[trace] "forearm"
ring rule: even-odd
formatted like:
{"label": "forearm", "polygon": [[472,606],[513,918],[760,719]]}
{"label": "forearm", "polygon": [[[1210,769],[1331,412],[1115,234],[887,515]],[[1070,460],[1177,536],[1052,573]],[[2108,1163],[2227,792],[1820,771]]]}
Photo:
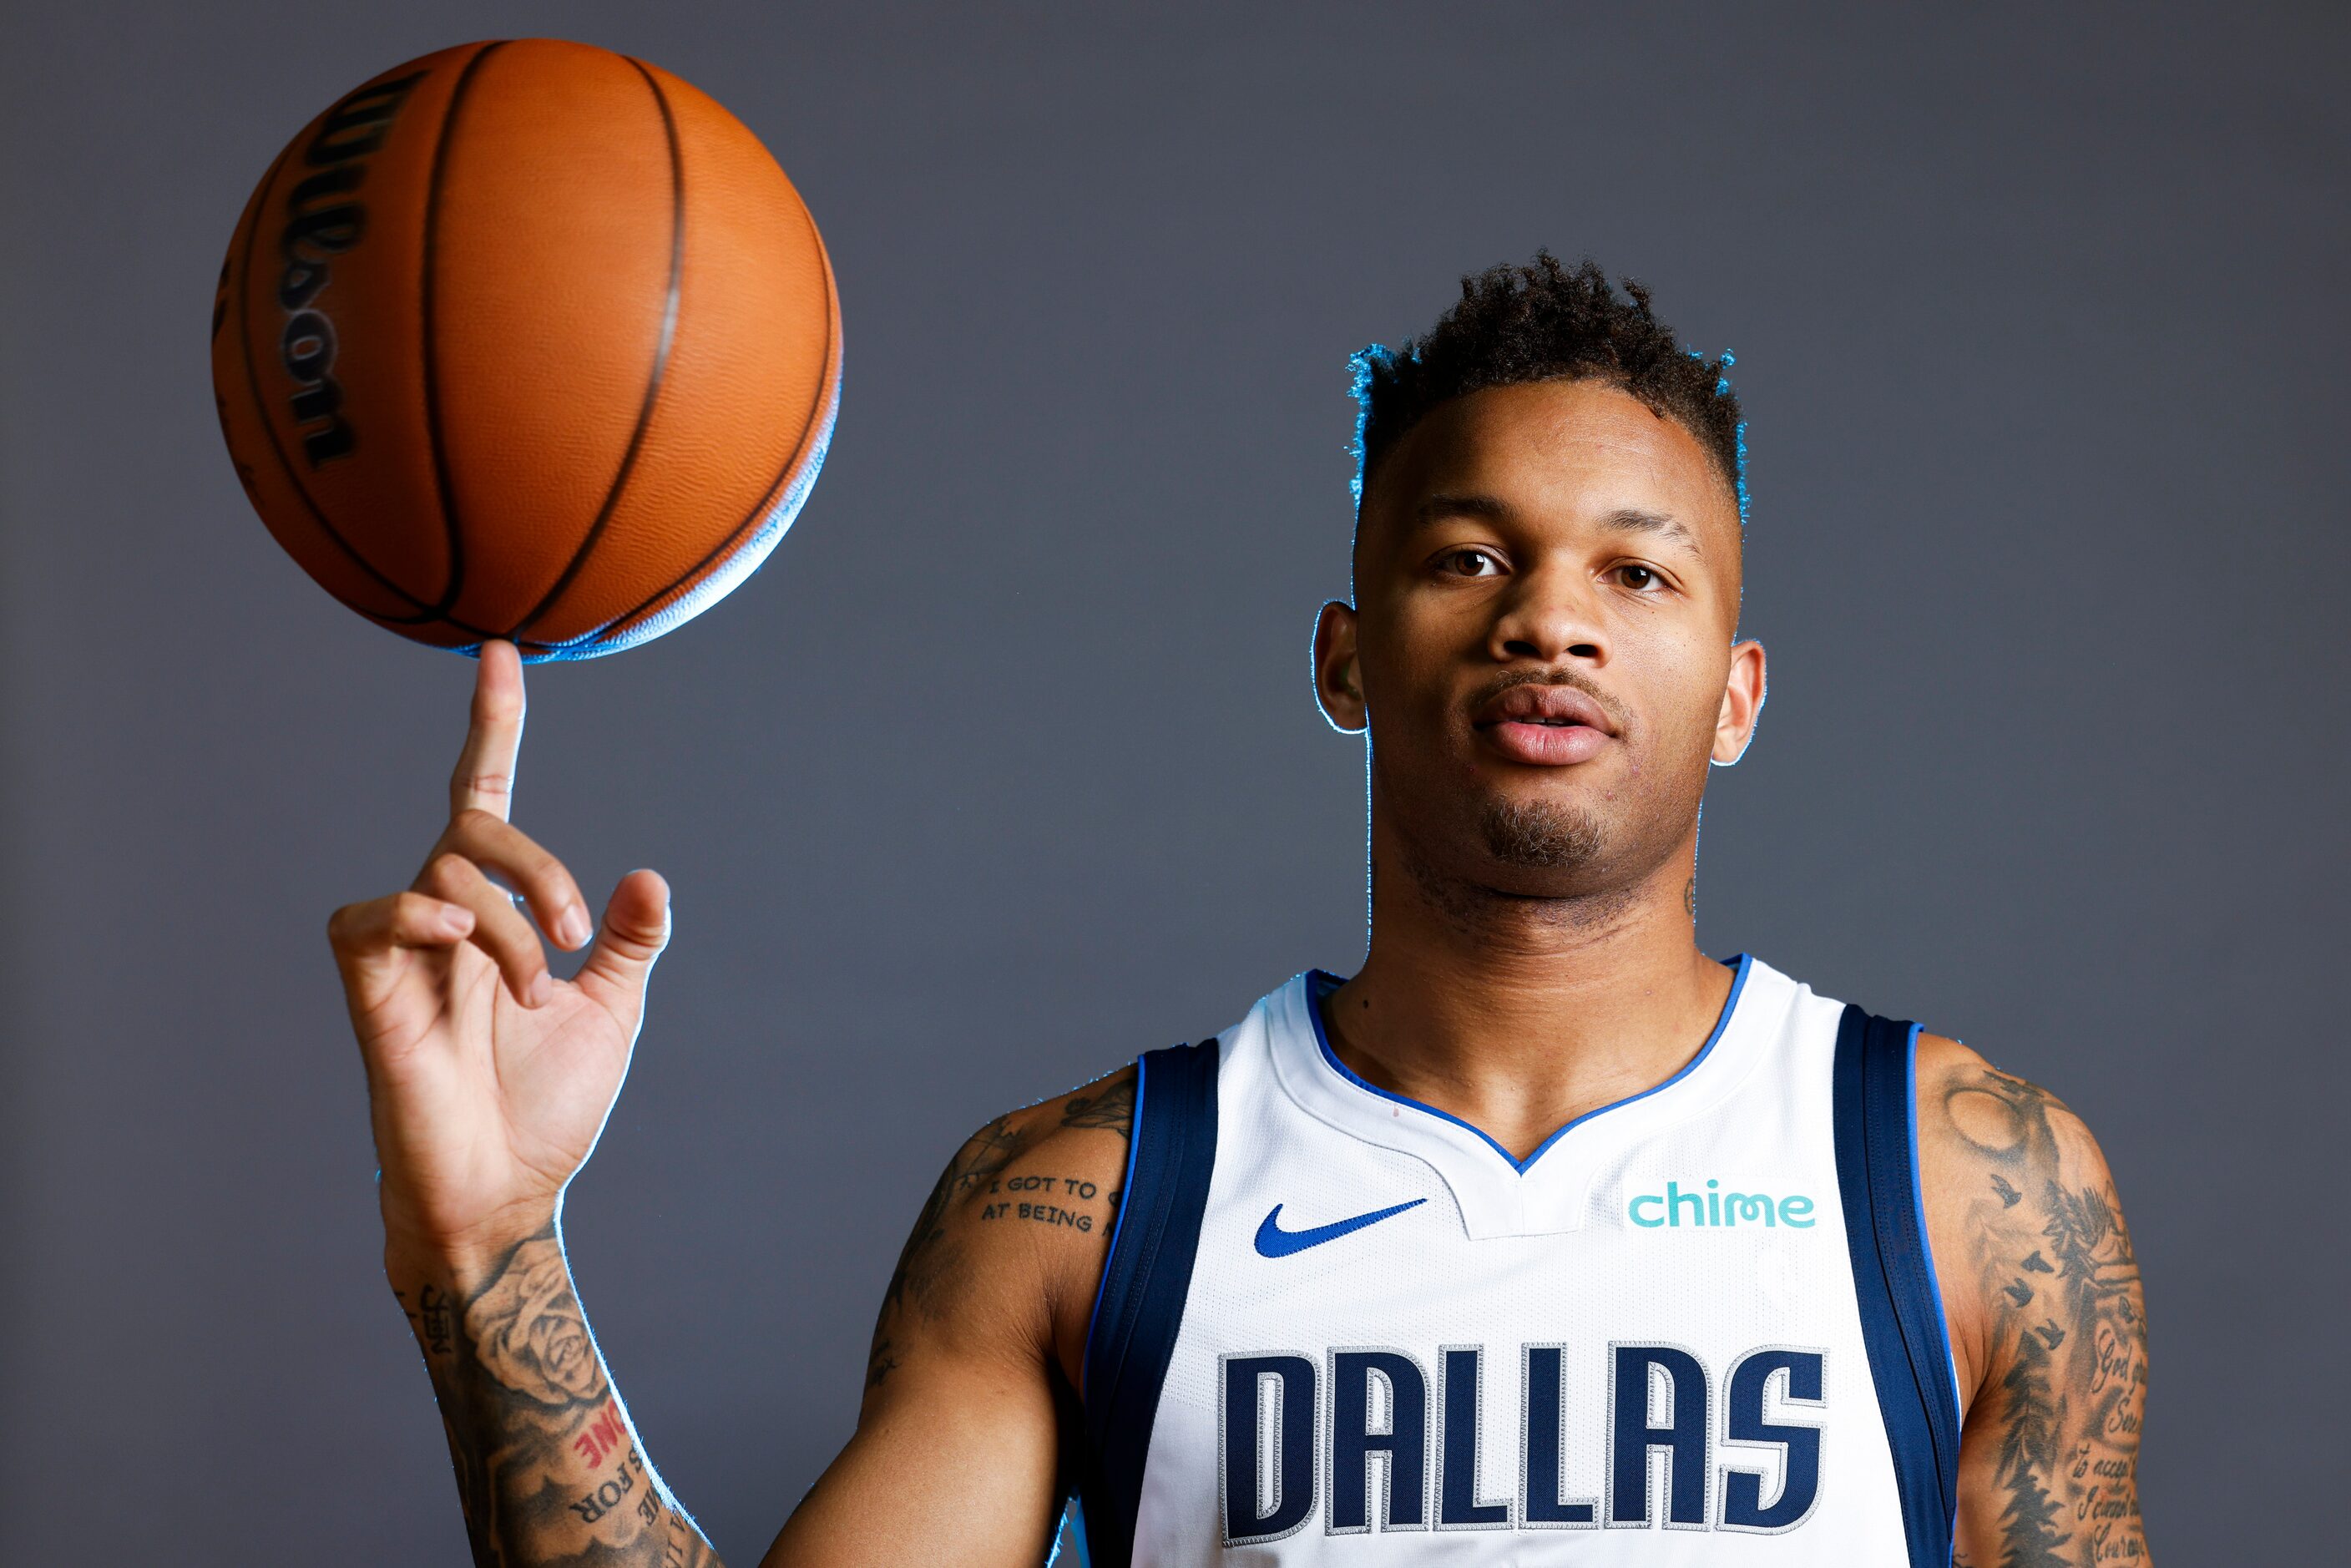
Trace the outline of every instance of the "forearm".
{"label": "forearm", "polygon": [[533,1237],[476,1267],[388,1250],[387,1270],[427,1363],[452,1453],[471,1548],[477,1568],[519,1568],[555,1562],[607,1568],[718,1568],[720,1559],[658,1479],[589,1332],[564,1260],[556,1225],[551,1221]]}

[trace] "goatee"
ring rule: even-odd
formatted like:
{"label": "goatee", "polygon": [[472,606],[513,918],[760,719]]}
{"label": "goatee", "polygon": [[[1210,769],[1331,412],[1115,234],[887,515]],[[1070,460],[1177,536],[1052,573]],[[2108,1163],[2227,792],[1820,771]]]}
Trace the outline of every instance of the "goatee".
{"label": "goatee", "polygon": [[1488,852],[1502,863],[1521,869],[1550,870],[1578,868],[1591,863],[1602,852],[1602,826],[1589,814],[1548,801],[1506,802],[1489,804],[1480,823]]}

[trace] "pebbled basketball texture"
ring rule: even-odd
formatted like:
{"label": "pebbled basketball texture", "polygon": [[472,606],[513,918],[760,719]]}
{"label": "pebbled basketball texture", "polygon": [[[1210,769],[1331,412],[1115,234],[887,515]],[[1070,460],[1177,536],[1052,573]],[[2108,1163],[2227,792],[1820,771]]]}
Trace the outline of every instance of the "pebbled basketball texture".
{"label": "pebbled basketball texture", "polygon": [[221,274],[212,325],[214,382],[225,438],[251,501],[277,540],[329,592],[374,622],[426,644],[470,652],[491,637],[513,638],[531,662],[600,656],[658,636],[715,603],[758,565],[789,525],[820,470],[838,408],[841,337],[835,283],[815,224],[775,159],[737,119],[687,82],[636,59],[575,42],[526,39],[469,43],[384,71],[325,110],[280,153],[245,207]]}

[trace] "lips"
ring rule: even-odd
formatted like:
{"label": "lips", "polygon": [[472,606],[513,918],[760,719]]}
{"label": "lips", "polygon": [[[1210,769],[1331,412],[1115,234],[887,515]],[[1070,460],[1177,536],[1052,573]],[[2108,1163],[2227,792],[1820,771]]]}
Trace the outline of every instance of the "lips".
{"label": "lips", "polygon": [[1616,726],[1592,697],[1573,687],[1529,683],[1511,686],[1479,706],[1473,717],[1473,727],[1494,749],[1511,761],[1538,766],[1564,766],[1584,761],[1599,754],[1616,736]]}

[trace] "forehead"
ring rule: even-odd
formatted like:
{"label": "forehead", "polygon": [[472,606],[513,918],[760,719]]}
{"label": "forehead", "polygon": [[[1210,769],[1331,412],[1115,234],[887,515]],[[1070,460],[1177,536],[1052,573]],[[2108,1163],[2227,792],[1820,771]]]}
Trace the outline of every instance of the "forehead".
{"label": "forehead", "polygon": [[1485,389],[1446,402],[1430,412],[1383,458],[1366,486],[1361,533],[1412,523],[1429,497],[1472,494],[1492,497],[1531,524],[1576,524],[1635,510],[1680,519],[1698,536],[1705,554],[1736,561],[1740,547],[1738,497],[1704,444],[1682,424],[1614,386],[1597,381],[1552,381]]}

